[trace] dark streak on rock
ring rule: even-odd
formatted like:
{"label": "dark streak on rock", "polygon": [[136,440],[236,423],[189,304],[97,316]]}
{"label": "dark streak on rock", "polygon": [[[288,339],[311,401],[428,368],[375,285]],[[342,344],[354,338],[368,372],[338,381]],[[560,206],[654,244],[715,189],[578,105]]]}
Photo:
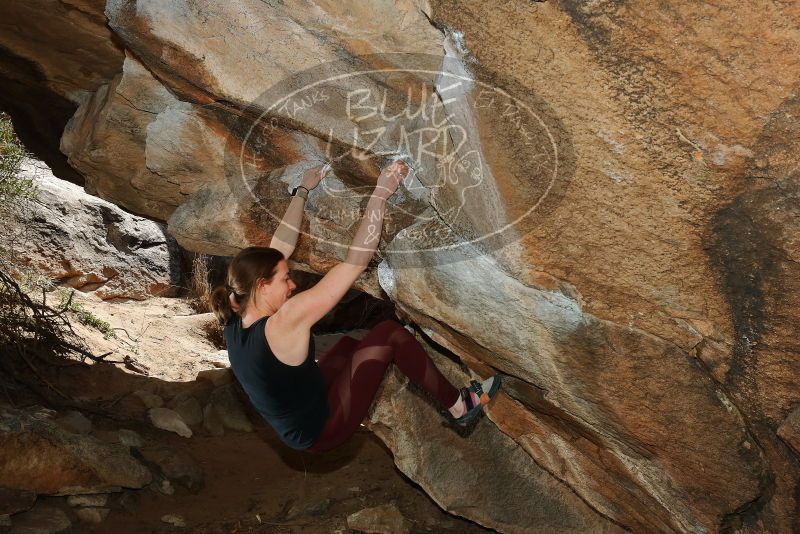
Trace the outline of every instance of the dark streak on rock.
{"label": "dark streak on rock", "polygon": [[[593,53],[598,64],[612,74],[611,83],[617,98],[623,101],[630,114],[628,121],[635,122],[666,124],[674,122],[670,117],[674,112],[670,107],[671,99],[665,89],[671,84],[663,78],[669,71],[656,59],[647,54],[641,54],[637,43],[630,40],[630,31],[635,35],[635,29],[619,28],[625,25],[624,11],[628,0],[601,0],[592,4],[578,0],[558,0],[557,4],[571,19],[585,43]],[[657,161],[664,157],[661,151],[678,144],[677,140],[654,129],[641,127],[643,146],[648,149]],[[673,14],[674,10],[665,3],[660,3],[653,9]]]}
{"label": "dark streak on rock", "polygon": [[[792,298],[790,280],[794,262],[788,254],[785,239],[796,231],[796,215],[800,210],[800,174],[795,173],[798,167],[797,136],[800,126],[794,118],[800,110],[800,101],[793,93],[773,112],[754,145],[749,167],[741,177],[742,191],[712,216],[706,239],[706,251],[717,276],[717,282],[728,304],[735,340],[730,356],[730,366],[722,387],[727,390],[745,417],[750,433],[762,451],[772,451],[776,421],[771,421],[762,400],[770,398],[771,392],[760,391],[757,376],[760,352],[768,353],[783,320],[779,310],[787,305],[785,299]],[[768,507],[776,491],[776,458],[771,454],[770,469],[762,481],[758,497],[724,516],[720,524],[721,533],[757,529],[761,514]]]}
{"label": "dark streak on rock", "polygon": [[627,0],[608,0],[594,3],[589,8],[586,2],[578,0],[558,0],[557,5],[570,16],[584,40],[594,48],[606,47],[611,45],[610,33],[600,24],[598,19],[610,16],[625,4]]}
{"label": "dark streak on rock", "polygon": [[765,309],[765,293],[767,286],[777,282],[778,270],[776,264],[774,241],[774,229],[765,228],[757,223],[758,215],[754,212],[764,208],[750,194],[746,193],[737,197],[714,215],[711,224],[712,241],[709,252],[713,266],[721,278],[721,288],[730,306],[731,319],[736,336],[729,373],[726,377],[726,385],[731,385],[744,380],[754,391],[755,385],[747,376],[747,368],[756,364],[756,354],[754,348],[761,339],[767,325],[767,317]]}

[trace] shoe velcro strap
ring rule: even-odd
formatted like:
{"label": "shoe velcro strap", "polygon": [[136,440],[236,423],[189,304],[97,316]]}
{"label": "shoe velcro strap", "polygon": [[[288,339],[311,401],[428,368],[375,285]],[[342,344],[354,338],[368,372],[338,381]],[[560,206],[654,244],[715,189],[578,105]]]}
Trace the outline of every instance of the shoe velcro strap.
{"label": "shoe velcro strap", "polygon": [[479,397],[481,404],[488,404],[491,398],[482,388],[482,384],[475,381],[472,381],[477,394]]}
{"label": "shoe velcro strap", "polygon": [[466,409],[465,413],[475,407],[472,401],[472,399],[468,388],[462,388],[460,393],[465,403]]}
{"label": "shoe velcro strap", "polygon": [[478,397],[481,397],[484,392],[483,390],[480,382],[473,380],[469,381],[472,385],[473,390],[475,391]]}

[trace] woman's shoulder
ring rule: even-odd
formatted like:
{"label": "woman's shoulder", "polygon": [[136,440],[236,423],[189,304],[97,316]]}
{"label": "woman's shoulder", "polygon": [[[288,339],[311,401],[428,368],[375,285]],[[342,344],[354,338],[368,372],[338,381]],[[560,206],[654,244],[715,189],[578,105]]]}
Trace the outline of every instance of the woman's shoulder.
{"label": "woman's shoulder", "polygon": [[276,313],[264,324],[264,335],[271,352],[280,362],[293,367],[299,366],[305,361],[310,343],[310,331],[297,326],[290,328],[286,321],[281,319],[280,314]]}

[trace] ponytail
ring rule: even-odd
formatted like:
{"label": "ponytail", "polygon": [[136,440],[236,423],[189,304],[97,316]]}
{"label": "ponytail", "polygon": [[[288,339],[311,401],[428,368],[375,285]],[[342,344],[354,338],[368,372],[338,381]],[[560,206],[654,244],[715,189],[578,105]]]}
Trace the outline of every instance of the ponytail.
{"label": "ponytail", "polygon": [[226,324],[232,316],[234,312],[231,302],[231,293],[228,292],[225,285],[221,285],[216,287],[211,293],[209,297],[209,302],[211,310],[213,311],[220,324]]}
{"label": "ponytail", "polygon": [[239,252],[233,259],[228,267],[227,282],[223,285],[218,286],[209,294],[209,304],[220,324],[226,324],[235,313],[241,314],[245,311],[246,306],[254,292],[258,281],[262,279],[269,283],[276,272],[278,263],[285,258],[279,250],[267,247],[248,247]]}

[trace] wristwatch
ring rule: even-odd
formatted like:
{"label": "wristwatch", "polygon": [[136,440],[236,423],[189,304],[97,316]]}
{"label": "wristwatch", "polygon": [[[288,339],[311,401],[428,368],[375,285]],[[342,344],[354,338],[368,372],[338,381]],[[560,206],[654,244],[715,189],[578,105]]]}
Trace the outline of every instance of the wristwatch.
{"label": "wristwatch", "polygon": [[306,187],[302,186],[297,186],[292,190],[291,195],[294,196],[299,196],[307,200],[309,191]]}

